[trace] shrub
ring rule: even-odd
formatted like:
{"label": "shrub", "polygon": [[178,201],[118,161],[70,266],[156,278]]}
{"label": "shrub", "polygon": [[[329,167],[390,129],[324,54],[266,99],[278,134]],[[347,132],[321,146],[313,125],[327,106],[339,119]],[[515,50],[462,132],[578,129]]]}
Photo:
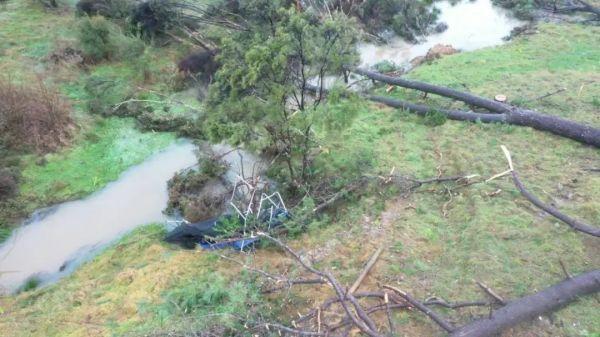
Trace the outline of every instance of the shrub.
{"label": "shrub", "polygon": [[445,124],[447,120],[447,115],[439,111],[433,110],[429,112],[424,116],[424,124],[430,126],[439,126]]}
{"label": "shrub", "polygon": [[383,73],[391,73],[395,71],[401,70],[401,67],[396,64],[392,61],[386,60],[379,62],[372,67],[378,72]]}
{"label": "shrub", "polygon": [[78,37],[79,43],[85,57],[88,62],[98,62],[104,60],[111,60],[115,61],[127,59],[133,59],[142,54],[145,47],[142,41],[134,37],[124,35],[116,24],[112,23],[100,16],[82,19],[79,25],[79,32]]}
{"label": "shrub", "polygon": [[89,97],[87,101],[88,108],[90,112],[109,116],[115,114],[125,117],[134,117],[141,113],[135,104],[122,104],[117,111],[113,111],[113,107],[117,104],[122,102],[133,96],[133,92],[128,84],[124,81],[118,78],[93,75],[85,81],[84,89]]}
{"label": "shrub", "polygon": [[78,15],[86,15],[90,16],[99,15],[109,18],[118,19],[123,19],[128,16],[132,9],[133,1],[129,0],[79,0],[76,6]]}
{"label": "shrub", "polygon": [[168,189],[169,197],[167,213],[180,213],[187,220],[193,222],[204,220],[213,217],[218,216],[223,211],[226,201],[228,192],[227,188],[218,178],[225,172],[226,168],[225,164],[219,160],[208,158],[200,161],[200,171],[190,170],[185,172],[176,174],[168,183]]}
{"label": "shrub", "polygon": [[134,30],[142,37],[148,39],[152,39],[165,33],[168,29],[181,23],[181,13],[179,8],[182,4],[181,1],[173,0],[148,0],[150,1],[140,2],[133,10],[130,19],[131,24],[134,26]]}
{"label": "shrub", "polygon": [[536,7],[545,6],[547,1],[523,0],[492,0],[493,4],[512,10],[516,17],[528,20],[533,18]]}
{"label": "shrub", "polygon": [[44,7],[49,8],[58,8],[59,6],[59,4],[57,0],[38,0],[36,1],[44,6]]}
{"label": "shrub", "polygon": [[0,168],[0,201],[12,196],[17,190],[17,182],[15,177],[9,170],[4,168]]}
{"label": "shrub", "polygon": [[48,88],[40,78],[34,87],[26,87],[22,85],[17,85],[4,78],[0,78],[0,140],[8,148],[15,149],[30,148],[41,153],[52,151],[67,143],[70,138],[73,123],[70,114],[70,105],[55,91]]}
{"label": "shrub", "polygon": [[19,293],[24,292],[26,292],[34,290],[40,286],[41,282],[41,281],[37,276],[33,276],[29,278],[28,278],[18,291]]}
{"label": "shrub", "polygon": [[438,17],[439,13],[437,9],[431,7],[431,2],[426,0],[366,0],[357,6],[357,15],[369,30],[375,33],[382,33],[386,31],[391,27],[395,33],[404,38],[411,41],[415,41],[418,36],[426,34],[433,29]]}

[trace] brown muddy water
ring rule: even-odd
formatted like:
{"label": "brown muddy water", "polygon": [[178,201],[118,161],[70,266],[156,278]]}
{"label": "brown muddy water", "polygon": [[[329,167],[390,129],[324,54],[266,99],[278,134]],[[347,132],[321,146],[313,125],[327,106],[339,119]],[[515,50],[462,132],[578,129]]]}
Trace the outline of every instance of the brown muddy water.
{"label": "brown muddy water", "polygon": [[[0,293],[13,293],[30,278],[34,277],[43,285],[49,284],[72,272],[79,265],[92,257],[108,245],[138,226],[151,223],[165,223],[170,219],[162,213],[168,201],[167,182],[176,172],[190,167],[197,163],[196,146],[188,142],[180,141],[123,173],[118,180],[108,185],[100,191],[84,199],[68,202],[37,212],[19,228],[15,230],[10,238],[0,246]],[[235,179],[242,170],[242,162],[245,169],[251,170],[258,158],[247,153],[236,151],[225,145],[209,146],[215,154],[229,153],[222,158],[231,165],[226,175],[228,179]]]}
{"label": "brown muddy water", "polygon": [[429,35],[422,43],[412,44],[398,37],[393,38],[386,44],[382,45],[367,43],[358,46],[363,66],[371,66],[385,60],[393,61],[396,65],[405,65],[416,57],[426,55],[428,50],[437,44],[449,44],[462,51],[469,51],[502,44],[504,42],[503,38],[509,35],[512,29],[526,23],[513,17],[507,10],[493,5],[491,0],[484,0],[468,1],[464,0],[454,5],[447,1],[438,2],[434,5],[441,10],[439,21],[448,24],[448,29],[441,33]]}

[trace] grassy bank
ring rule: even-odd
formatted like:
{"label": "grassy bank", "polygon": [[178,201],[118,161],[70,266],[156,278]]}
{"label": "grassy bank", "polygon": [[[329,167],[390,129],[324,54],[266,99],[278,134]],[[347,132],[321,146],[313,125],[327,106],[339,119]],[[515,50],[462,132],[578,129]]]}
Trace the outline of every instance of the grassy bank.
{"label": "grassy bank", "polygon": [[[20,172],[18,194],[13,198],[0,202],[0,241],[10,234],[10,228],[36,209],[87,195],[101,188],[118,177],[126,168],[139,163],[152,154],[165,147],[175,139],[175,135],[168,133],[140,132],[134,119],[106,118],[90,113],[95,101],[100,100],[107,107],[133,97],[140,99],[164,99],[151,93],[155,91],[168,94],[174,71],[173,55],[178,51],[166,48],[160,50],[148,45],[146,51],[137,58],[113,62],[103,62],[85,65],[75,64],[61,58],[68,48],[77,49],[77,29],[78,21],[72,8],[61,8],[57,10],[47,10],[35,1],[22,1],[10,0],[0,8],[0,71],[12,81],[23,83],[40,80],[50,87],[57,88],[69,101],[72,108],[71,115],[74,119],[73,138],[68,145],[57,152],[44,155],[23,151],[12,151],[9,158],[0,158],[0,166],[15,164]],[[101,95],[89,88],[95,83],[102,83],[110,89],[104,90]],[[154,108],[164,115],[163,104]]]}
{"label": "grassy bank", "polygon": [[[352,283],[373,251],[382,244],[388,248],[363,286],[364,290],[378,282],[395,284],[421,298],[435,296],[450,300],[473,300],[485,298],[472,279],[481,280],[506,298],[523,296],[564,279],[559,260],[563,261],[573,275],[600,266],[600,248],[597,241],[570,230],[567,226],[540,212],[523,199],[507,177],[462,188],[450,184],[427,186],[407,197],[383,191],[354,201],[331,212],[291,244],[316,261],[319,267],[331,269],[345,285]],[[187,330],[220,322],[210,312],[227,321],[229,313],[244,314],[250,305],[284,309],[279,319],[285,321],[310,308],[316,299],[331,295],[325,288],[314,291],[302,290],[283,304],[275,298],[258,298],[251,279],[236,266],[209,253],[183,251],[161,243],[162,231],[157,227],[148,227],[135,232],[54,286],[0,299],[0,334],[19,336],[107,336],[160,331]],[[512,151],[516,166],[529,189],[544,200],[553,202],[562,210],[595,224],[600,223],[600,174],[585,170],[599,167],[600,151],[566,139],[523,127],[475,124],[450,121],[437,126],[420,117],[365,102],[341,101],[335,108],[353,117],[354,124],[339,137],[327,138],[319,159],[323,168],[361,167],[365,173],[384,174],[392,171],[421,178],[457,174],[488,177],[507,168],[499,146],[504,144]],[[486,96],[505,93],[511,102],[598,126],[600,122],[599,52],[600,28],[574,25],[541,25],[537,34],[521,37],[505,46],[450,56],[415,70],[410,77],[467,90]],[[559,312],[508,331],[505,336],[596,336],[600,331],[600,315],[596,298],[585,298]],[[442,335],[440,330],[418,313],[405,311],[394,314],[398,335],[421,336]],[[244,258],[274,272],[286,270],[287,260],[277,251],[269,247]],[[487,308],[442,312],[459,323],[487,313]],[[51,157],[47,168],[30,168],[31,177],[54,177]],[[25,184],[27,192],[46,194],[53,184]],[[73,185],[73,190],[86,190],[95,179],[94,169],[82,176],[86,183]],[[74,165],[84,154],[62,157],[63,169]],[[402,89],[392,95],[419,100],[424,99]],[[446,107],[455,103],[427,97],[426,102]],[[536,98],[563,87],[567,90],[543,99]],[[110,129],[129,122],[109,120]],[[122,153],[114,152],[118,162]]]}

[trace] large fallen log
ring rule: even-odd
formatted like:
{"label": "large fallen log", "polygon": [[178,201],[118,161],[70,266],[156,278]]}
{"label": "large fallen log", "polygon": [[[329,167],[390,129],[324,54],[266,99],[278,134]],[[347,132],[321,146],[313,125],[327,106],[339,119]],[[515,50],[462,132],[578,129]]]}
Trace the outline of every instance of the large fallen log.
{"label": "large fallen log", "polygon": [[555,3],[552,5],[545,6],[545,9],[557,13],[580,12],[590,13],[596,16],[596,20],[600,19],[600,8],[596,7],[589,3],[585,1],[581,0],[576,0],[574,1],[567,1],[567,4],[563,5],[564,6],[559,6]]}
{"label": "large fallen log", "polygon": [[366,98],[392,107],[405,109],[423,115],[435,110],[445,114],[449,119],[475,122],[492,123],[496,122],[531,127],[538,130],[550,132],[557,135],[575,140],[579,142],[600,148],[600,129],[555,116],[544,114],[534,111],[520,108],[446,87],[384,75],[380,73],[362,69],[352,69],[353,72],[384,83],[417,90],[459,100],[470,105],[475,106],[489,110],[492,114],[467,111],[440,109],[380,96],[367,95]]}
{"label": "large fallen log", "polygon": [[368,70],[359,68],[355,68],[351,70],[357,74],[367,77],[373,80],[388,84],[416,90],[455,99],[466,103],[472,105],[480,107],[496,113],[504,113],[512,110],[510,105],[496,101],[446,87],[431,84],[424,82],[409,80],[404,78],[391,76]]}
{"label": "large fallen log", "polygon": [[512,327],[522,322],[533,319],[540,315],[557,310],[583,296],[592,294],[600,291],[600,270],[594,270],[572,278],[567,279],[560,283],[536,293],[519,299],[509,303],[505,306],[493,312],[490,317],[478,320],[457,329],[450,334],[450,337],[476,337],[493,336],[508,328]]}

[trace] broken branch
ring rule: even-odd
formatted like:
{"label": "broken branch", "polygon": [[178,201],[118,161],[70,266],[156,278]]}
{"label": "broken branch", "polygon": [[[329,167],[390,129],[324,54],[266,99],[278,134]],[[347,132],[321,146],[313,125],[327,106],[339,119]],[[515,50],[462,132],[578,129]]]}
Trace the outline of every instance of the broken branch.
{"label": "broken branch", "polygon": [[509,164],[514,184],[524,197],[537,207],[565,223],[575,230],[597,237],[600,237],[600,228],[596,228],[581,221],[564,214],[557,209],[544,203],[538,198],[526,189],[520,179],[516,170],[514,170],[510,153],[506,147],[503,144],[501,147]]}
{"label": "broken branch", "polygon": [[399,295],[403,298],[409,303],[416,308],[425,314],[446,331],[450,332],[454,331],[454,327],[448,322],[432,310],[426,306],[422,303],[415,299],[409,294],[397,288],[388,285],[384,285],[384,288],[394,291],[395,293]]}

